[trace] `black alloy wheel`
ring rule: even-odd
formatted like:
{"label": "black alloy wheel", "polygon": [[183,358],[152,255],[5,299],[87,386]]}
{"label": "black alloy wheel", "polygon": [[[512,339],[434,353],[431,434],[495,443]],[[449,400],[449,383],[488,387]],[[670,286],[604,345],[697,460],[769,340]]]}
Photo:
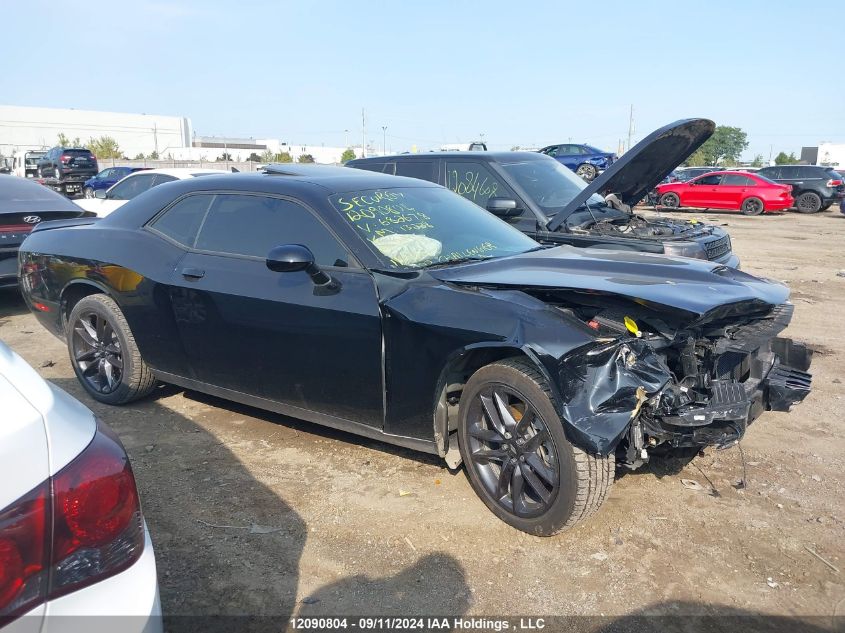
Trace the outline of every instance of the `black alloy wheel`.
{"label": "black alloy wheel", "polygon": [[65,328],[70,359],[75,373],[84,389],[96,400],[113,405],[122,405],[146,396],[155,388],[156,378],[143,360],[127,321],[115,300],[105,294],[94,294],[82,298],[74,306],[67,318]]}
{"label": "black alloy wheel", "polygon": [[820,196],[813,192],[805,192],[800,194],[795,201],[795,205],[797,210],[802,213],[815,213],[821,210],[822,204]]}
{"label": "black alloy wheel", "polygon": [[468,380],[461,395],[458,425],[458,444],[470,484],[483,502],[499,519],[520,530],[539,536],[553,535],[589,517],[602,505],[613,482],[615,461],[613,453],[606,455],[589,454],[569,441],[546,378],[530,360],[518,357],[500,360],[478,369]]}
{"label": "black alloy wheel", "polygon": [[105,317],[94,312],[82,312],[71,325],[71,345],[72,359],[82,378],[92,390],[102,394],[111,394],[120,386],[123,376],[123,355],[118,337],[112,326]]}
{"label": "black alloy wheel", "polygon": [[553,440],[543,419],[524,397],[506,385],[494,385],[480,392],[472,404],[468,420],[469,454],[486,490],[506,511],[523,518],[537,517],[547,512],[556,499],[559,489],[559,457]]}

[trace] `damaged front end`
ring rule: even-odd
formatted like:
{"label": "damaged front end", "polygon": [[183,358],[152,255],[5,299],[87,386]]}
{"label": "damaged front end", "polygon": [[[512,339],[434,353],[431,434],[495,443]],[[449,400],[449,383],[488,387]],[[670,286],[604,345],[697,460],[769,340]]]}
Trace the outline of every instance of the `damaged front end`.
{"label": "damaged front end", "polygon": [[791,320],[793,305],[786,303],[775,306],[745,305],[723,306],[687,325],[671,324],[644,309],[595,308],[558,304],[558,308],[588,324],[596,333],[595,343],[574,350],[560,361],[558,379],[561,398],[561,413],[576,443],[603,455],[615,450],[621,464],[634,469],[648,459],[649,449],[666,450],[732,446],[742,438],[748,425],[765,410],[786,411],[806,397],[811,387],[810,365],[811,349],[790,339],[776,337]]}

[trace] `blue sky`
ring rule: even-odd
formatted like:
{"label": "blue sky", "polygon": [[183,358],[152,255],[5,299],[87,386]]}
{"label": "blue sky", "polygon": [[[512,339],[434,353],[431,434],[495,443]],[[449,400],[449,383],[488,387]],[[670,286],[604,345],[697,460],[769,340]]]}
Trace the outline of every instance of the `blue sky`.
{"label": "blue sky", "polygon": [[0,77],[0,103],[190,116],[197,134],[280,138],[291,143],[338,145],[361,140],[361,108],[367,109],[368,139],[381,147],[383,126],[387,126],[387,146],[395,151],[484,138],[492,148],[586,141],[615,152],[619,139],[627,138],[629,106],[634,105],[635,140],[661,125],[680,118],[702,116],[746,130],[750,143],[746,156],[793,151],[822,141],[845,142],[845,82],[841,79],[845,57],[844,2],[828,0],[814,10],[802,3],[781,1],[664,2],[600,0],[592,3],[434,0],[284,2],[280,1],[176,2],[154,1],[66,3],[32,1],[3,3],[3,68]]}

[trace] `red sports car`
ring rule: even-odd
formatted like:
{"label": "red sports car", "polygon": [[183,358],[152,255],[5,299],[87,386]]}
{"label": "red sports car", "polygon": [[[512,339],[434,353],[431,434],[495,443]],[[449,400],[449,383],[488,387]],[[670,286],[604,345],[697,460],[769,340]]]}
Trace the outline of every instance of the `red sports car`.
{"label": "red sports car", "polygon": [[706,174],[685,182],[677,182],[661,184],[656,187],[660,205],[667,208],[694,207],[717,209],[739,210],[746,215],[757,215],[765,212],[786,210],[793,206],[792,188],[788,185],[778,184],[764,177],[751,173],[732,171],[720,171]]}

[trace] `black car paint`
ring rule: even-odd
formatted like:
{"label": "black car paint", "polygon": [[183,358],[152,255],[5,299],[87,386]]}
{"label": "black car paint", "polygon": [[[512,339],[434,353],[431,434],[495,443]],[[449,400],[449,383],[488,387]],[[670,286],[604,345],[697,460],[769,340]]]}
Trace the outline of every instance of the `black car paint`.
{"label": "black car paint", "polygon": [[[151,189],[99,222],[34,231],[21,250],[23,296],[41,323],[62,338],[69,301],[86,293],[105,292],[119,303],[147,365],[164,381],[423,451],[446,455],[454,427],[456,403],[451,395],[477,367],[504,357],[524,354],[548,380],[566,432],[573,442],[591,452],[606,454],[618,447],[647,397],[656,398],[672,379],[671,372],[646,341],[630,333],[605,337],[558,303],[572,301],[589,306],[622,306],[633,315],[647,314],[658,330],[691,327],[717,318],[754,323],[787,299],[785,287],[704,261],[558,247],[516,256],[426,270],[388,270],[327,201],[331,193],[372,188],[432,187],[422,181],[348,170],[348,175],[311,176],[241,175],[184,180]],[[187,249],[145,227],[150,220],[180,196],[199,191],[285,196],[299,201],[316,213],[350,250],[350,266],[323,268],[339,284],[337,293],[320,293],[304,272],[272,274],[259,258],[227,257]],[[746,397],[757,402],[755,417],[767,406],[764,373]],[[695,443],[692,432],[661,429],[678,446]],[[770,337],[764,337],[761,354],[772,360]]]}
{"label": "black car paint", "polygon": [[36,182],[12,175],[1,175],[0,180],[0,287],[15,286],[18,282],[18,249],[30,232],[42,222],[81,217],[89,214],[62,196]]}
{"label": "black car paint", "polygon": [[450,152],[434,152],[352,160],[346,163],[347,167],[386,173],[396,173],[399,165],[427,162],[434,164],[430,181],[443,185],[447,184],[446,162],[482,163],[509,188],[507,195],[514,197],[522,213],[506,219],[509,223],[541,243],[612,249],[632,252],[665,253],[667,243],[699,245],[702,254],[712,261],[732,267],[739,267],[739,260],[732,250],[728,234],[719,227],[665,218],[643,218],[636,216],[631,219],[632,231],[625,232],[605,230],[597,226],[582,230],[568,225],[565,220],[594,193],[619,195],[625,205],[635,204],[680,163],[700,146],[713,133],[714,123],[706,119],[689,119],[676,122],[656,130],[619,159],[566,205],[563,211],[551,218],[546,215],[538,202],[501,166],[532,161],[555,161],[547,156],[531,152],[488,152],[471,154]]}
{"label": "black car paint", "polygon": [[[795,199],[805,193],[814,193],[818,195],[822,204],[822,208],[826,208],[841,200],[845,199],[845,183],[841,174],[832,168],[828,167],[812,165],[781,165],[764,167],[757,171],[757,175],[765,177],[775,182],[792,186],[793,190],[792,194]],[[830,187],[826,184],[832,180],[839,180],[840,184]]]}

